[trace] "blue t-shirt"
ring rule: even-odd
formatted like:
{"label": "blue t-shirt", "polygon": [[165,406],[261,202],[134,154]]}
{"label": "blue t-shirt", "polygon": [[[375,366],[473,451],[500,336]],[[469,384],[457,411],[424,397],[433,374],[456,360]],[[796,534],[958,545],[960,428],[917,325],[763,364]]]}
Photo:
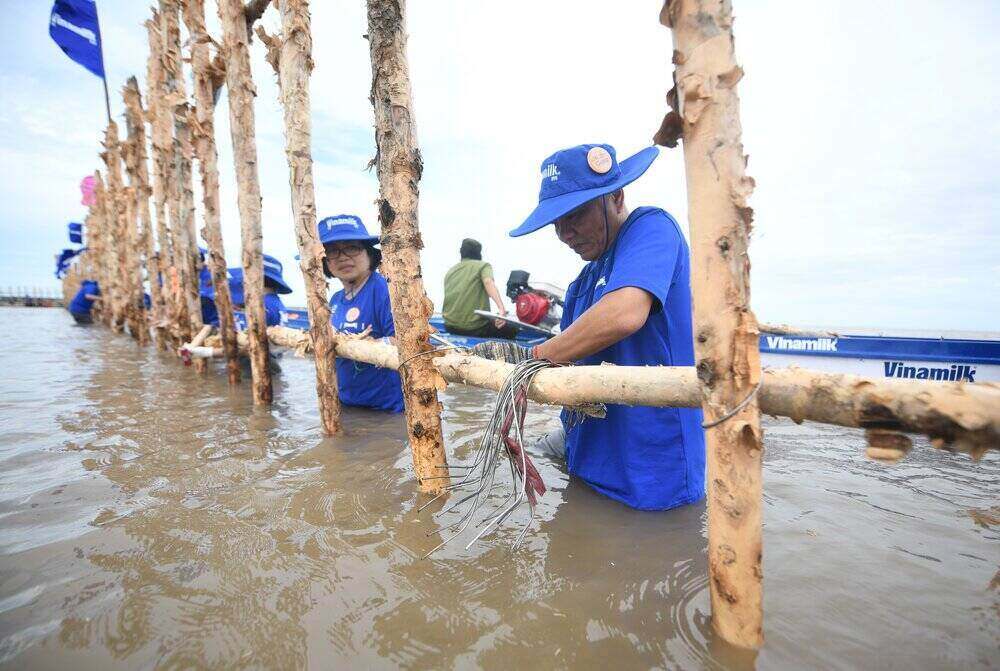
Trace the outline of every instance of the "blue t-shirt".
{"label": "blue t-shirt", "polygon": [[[352,299],[346,301],[343,289],[334,294],[330,300],[331,323],[336,330],[348,333],[359,333],[371,326],[370,336],[377,339],[395,335],[387,282],[379,272],[372,272],[365,284]],[[340,400],[344,405],[360,406],[401,413],[404,409],[400,377],[396,371],[337,357],[336,364]]]}
{"label": "blue t-shirt", "polygon": [[[630,213],[611,248],[595,261],[588,263],[567,291],[561,327],[563,331],[605,294],[628,286],[643,289],[655,298],[645,325],[628,337],[578,363],[594,365],[604,362],[620,365],[694,366],[694,356],[688,246],[675,220],[661,208],[641,207]],[[691,503],[703,497],[705,481],[705,448],[701,408],[661,408],[608,405],[606,419],[588,418],[574,427],[566,426],[568,470],[605,495],[640,510],[663,510]]]}
{"label": "blue t-shirt", "polygon": [[199,289],[202,320],[203,324],[219,327],[219,318],[216,305],[214,301],[214,288],[212,282],[211,273],[207,266],[203,265],[199,274]]}
{"label": "blue t-shirt", "polygon": [[[263,299],[263,304],[265,312],[265,318],[266,326],[275,326],[282,324],[282,313],[287,309],[277,294],[265,293]],[[235,327],[237,331],[245,331],[247,327],[246,315],[245,310],[241,310],[234,313]],[[212,326],[218,326],[218,319],[216,319]]]}
{"label": "blue t-shirt", "polygon": [[84,280],[81,284],[80,288],[68,306],[68,310],[72,313],[79,314],[89,314],[94,301],[86,298],[87,294],[98,296],[100,295],[100,290],[97,282],[93,280]]}
{"label": "blue t-shirt", "polygon": [[203,324],[219,327],[219,317],[216,305],[213,299],[205,297],[203,294],[200,298],[202,320]]}

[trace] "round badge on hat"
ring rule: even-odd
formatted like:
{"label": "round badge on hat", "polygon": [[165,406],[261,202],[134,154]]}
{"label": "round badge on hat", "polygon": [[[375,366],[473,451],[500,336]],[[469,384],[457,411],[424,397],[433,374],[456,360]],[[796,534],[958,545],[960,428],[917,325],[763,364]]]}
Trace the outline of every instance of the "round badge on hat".
{"label": "round badge on hat", "polygon": [[590,149],[587,154],[587,161],[590,168],[595,172],[599,174],[605,174],[610,171],[613,163],[610,153],[602,147],[596,146]]}

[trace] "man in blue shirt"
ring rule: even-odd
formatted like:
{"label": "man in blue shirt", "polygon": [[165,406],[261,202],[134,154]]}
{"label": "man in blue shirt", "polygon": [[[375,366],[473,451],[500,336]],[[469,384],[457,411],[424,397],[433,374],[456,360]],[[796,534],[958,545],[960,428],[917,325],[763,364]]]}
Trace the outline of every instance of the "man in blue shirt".
{"label": "man in blue shirt", "polygon": [[94,301],[100,300],[100,290],[98,284],[95,280],[85,279],[67,308],[77,324],[91,324],[93,320],[91,312]]}
{"label": "man in blue shirt", "polygon": [[[560,334],[531,350],[531,357],[593,365],[605,362],[620,365],[694,366],[688,246],[675,219],[661,208],[642,207],[629,211],[622,188],[644,174],[659,152],[652,146],[619,163],[613,147],[606,145],[581,145],[554,153],[542,163],[539,204],[527,219],[509,235],[517,238],[553,223],[558,238],[588,263],[567,290]],[[606,419],[589,418],[571,427],[564,412],[565,452],[569,471],[603,494],[640,510],[663,510],[695,502],[704,496],[705,451],[701,409],[608,406]]]}

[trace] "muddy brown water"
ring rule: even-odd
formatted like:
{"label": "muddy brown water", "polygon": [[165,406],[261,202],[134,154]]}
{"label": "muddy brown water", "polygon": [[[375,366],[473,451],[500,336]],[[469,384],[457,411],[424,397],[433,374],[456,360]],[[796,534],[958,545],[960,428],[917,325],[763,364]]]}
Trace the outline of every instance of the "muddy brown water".
{"label": "muddy brown water", "polygon": [[[254,409],[246,386],[230,390],[219,370],[202,379],[176,361],[98,328],[75,327],[64,310],[3,308],[8,342],[0,352],[0,666],[7,668],[399,668],[996,668],[1000,663],[1000,461],[994,453],[979,463],[921,448],[892,469],[864,460],[859,431],[766,420],[764,565],[766,645],[756,657],[727,647],[712,634],[709,618],[704,505],[663,513],[638,513],[597,495],[546,458],[536,459],[548,487],[523,547],[510,554],[516,523],[468,550],[456,541],[428,560],[419,558],[441,540],[431,510],[416,512],[425,499],[415,491],[401,417],[347,409],[344,437],[324,438],[319,431],[310,361],[284,356],[271,410]],[[490,410],[491,393],[453,386],[444,396],[447,443],[453,464],[468,456]],[[555,411],[534,407],[529,421],[535,434],[556,426]]]}

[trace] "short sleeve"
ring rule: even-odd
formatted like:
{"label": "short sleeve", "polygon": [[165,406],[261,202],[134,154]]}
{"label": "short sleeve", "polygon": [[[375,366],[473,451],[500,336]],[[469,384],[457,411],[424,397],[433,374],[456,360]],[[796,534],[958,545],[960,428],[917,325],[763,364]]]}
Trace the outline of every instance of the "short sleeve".
{"label": "short sleeve", "polygon": [[658,302],[657,309],[665,303],[683,243],[679,230],[673,220],[663,210],[654,210],[633,221],[623,232],[617,243],[613,269],[608,280],[604,294],[626,287],[635,287],[648,291]]}
{"label": "short sleeve", "polygon": [[493,273],[492,268],[490,263],[484,263],[480,271],[480,277],[482,280],[491,279],[493,278]]}
{"label": "short sleeve", "polygon": [[266,325],[271,326],[281,325],[281,318],[280,309],[282,305],[279,299],[272,294],[266,294],[264,298],[265,317]]}
{"label": "short sleeve", "polygon": [[387,284],[384,280],[376,286],[376,290],[374,297],[373,315],[376,322],[377,332],[381,333],[383,337],[394,336],[395,332],[394,323],[391,310],[391,304]]}

